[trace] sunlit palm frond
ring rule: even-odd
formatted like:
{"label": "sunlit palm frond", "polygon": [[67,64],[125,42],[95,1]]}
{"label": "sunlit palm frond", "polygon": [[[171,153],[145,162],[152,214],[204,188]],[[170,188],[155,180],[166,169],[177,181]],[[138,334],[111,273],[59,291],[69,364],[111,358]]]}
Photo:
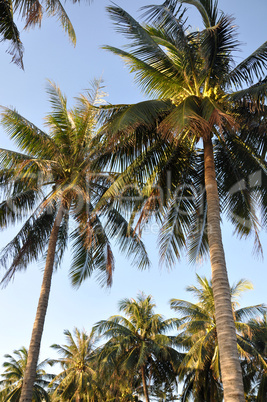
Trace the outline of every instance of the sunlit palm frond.
{"label": "sunlit palm frond", "polygon": [[5,128],[7,133],[15,142],[18,147],[22,150],[27,152],[27,154],[36,157],[42,156],[43,158],[51,156],[55,152],[56,148],[54,142],[51,137],[42,131],[32,123],[23,117],[18,113],[14,110],[4,108],[2,114],[2,122]]}

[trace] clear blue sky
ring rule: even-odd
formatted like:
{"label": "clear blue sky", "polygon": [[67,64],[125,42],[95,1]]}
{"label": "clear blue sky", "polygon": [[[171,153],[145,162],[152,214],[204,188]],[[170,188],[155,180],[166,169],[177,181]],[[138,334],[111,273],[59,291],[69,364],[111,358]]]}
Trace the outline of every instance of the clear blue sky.
{"label": "clear blue sky", "polygon": [[[38,126],[43,127],[43,118],[50,111],[45,90],[47,78],[59,85],[68,98],[70,106],[73,98],[89,86],[89,82],[94,78],[103,77],[109,96],[107,100],[112,103],[130,103],[140,101],[143,97],[120,58],[100,49],[101,45],[108,44],[120,47],[126,40],[115,31],[104,8],[110,3],[104,0],[96,0],[91,4],[65,5],[75,28],[77,36],[77,47],[73,48],[59,26],[55,19],[44,20],[41,29],[36,29],[21,33],[25,49],[24,61],[25,72],[10,63],[10,56],[5,53],[6,43],[0,43],[1,76],[0,91],[0,104],[14,107],[24,116]],[[41,350],[41,359],[56,356],[50,348],[51,343],[64,343],[63,330],[77,328],[89,330],[98,320],[107,318],[117,312],[117,301],[125,297],[135,297],[139,290],[153,295],[157,305],[157,311],[168,317],[173,315],[168,306],[168,300],[173,297],[189,300],[190,295],[185,292],[185,287],[195,283],[195,273],[210,277],[210,265],[208,261],[200,265],[189,266],[184,257],[171,272],[158,268],[158,256],[156,236],[148,232],[144,239],[152,262],[151,271],[139,272],[117,253],[113,287],[108,290],[101,288],[93,278],[85,282],[78,291],[72,289],[68,277],[70,256],[68,252],[61,267],[54,275]],[[41,284],[43,262],[29,266],[27,272],[18,273],[14,281],[6,288],[0,291],[0,365],[5,353],[10,353],[23,345],[28,347]],[[231,284],[243,277],[254,283],[254,290],[245,293],[241,301],[242,306],[266,302],[266,263],[252,256],[253,240],[240,241],[233,235],[231,227],[225,221],[222,226],[227,264]],[[239,37],[243,44],[240,52],[235,55],[238,63],[267,39],[266,25],[267,5],[266,0],[220,0],[219,5],[222,10],[235,16],[238,27]],[[138,7],[153,3],[153,0],[124,1],[117,0],[118,4],[137,17]],[[10,229],[0,233],[1,248],[14,236],[15,231]],[[0,126],[0,147],[11,149],[12,145]],[[201,22],[190,9],[188,13],[192,28],[201,27]],[[262,233],[261,239],[265,249],[267,244],[267,233]]]}

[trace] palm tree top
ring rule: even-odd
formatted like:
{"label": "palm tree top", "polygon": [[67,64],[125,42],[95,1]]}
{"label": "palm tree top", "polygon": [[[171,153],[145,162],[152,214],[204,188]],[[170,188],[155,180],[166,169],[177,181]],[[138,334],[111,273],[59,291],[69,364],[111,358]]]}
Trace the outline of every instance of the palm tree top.
{"label": "palm tree top", "polygon": [[[114,179],[113,174],[100,168],[97,161],[100,154],[100,144],[96,137],[98,123],[97,110],[93,105],[100,102],[103,97],[103,87],[100,81],[95,80],[91,91],[76,98],[76,103],[71,109],[67,109],[67,99],[55,84],[49,83],[48,90],[52,112],[44,118],[48,132],[41,130],[14,110],[3,108],[2,121],[7,133],[21,152],[10,151],[5,149],[0,150],[1,181],[5,192],[10,197],[1,203],[0,226],[5,227],[14,223],[26,221],[17,235],[1,252],[1,264],[8,268],[2,282],[7,284],[17,270],[25,269],[31,261],[37,260],[46,248],[51,230],[58,211],[62,208],[62,214],[56,252],[56,264],[60,263],[70,237],[73,247],[73,261],[70,273],[73,285],[77,286],[98,267],[100,282],[111,284],[112,272],[114,268],[114,260],[110,240],[115,238],[121,251],[129,255],[135,255],[135,264],[138,268],[149,266],[149,261],[142,241],[128,226],[128,222],[119,211],[114,200],[110,199],[101,211],[94,208]],[[70,231],[70,217],[74,228]]]}

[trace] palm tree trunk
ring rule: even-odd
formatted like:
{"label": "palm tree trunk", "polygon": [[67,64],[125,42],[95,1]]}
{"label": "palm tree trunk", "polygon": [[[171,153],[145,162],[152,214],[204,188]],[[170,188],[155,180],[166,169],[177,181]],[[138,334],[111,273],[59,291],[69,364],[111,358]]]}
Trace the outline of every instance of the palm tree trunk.
{"label": "palm tree trunk", "polygon": [[221,233],[220,220],[220,208],[217,184],[216,179],[212,140],[210,138],[204,140],[204,155],[205,177],[205,183],[208,209],[207,213],[208,235],[212,275],[212,286],[214,297],[216,325],[220,357],[220,363],[224,393],[224,402],[245,402],[242,374],[238,354],[236,333],[231,303],[230,289],[229,285]]}
{"label": "palm tree trunk", "polygon": [[149,398],[148,389],[146,381],[145,372],[145,368],[143,365],[141,368],[141,372],[143,385],[143,389],[146,402],[149,402]]}
{"label": "palm tree trunk", "polygon": [[53,270],[56,246],[60,224],[62,219],[62,207],[60,207],[56,216],[50,236],[49,240],[48,249],[45,267],[39,300],[35,320],[33,327],[31,340],[28,353],[28,357],[21,394],[19,401],[22,402],[32,402],[33,387],[36,376],[36,371],[40,348],[41,340],[48,303],[51,286],[51,282]]}

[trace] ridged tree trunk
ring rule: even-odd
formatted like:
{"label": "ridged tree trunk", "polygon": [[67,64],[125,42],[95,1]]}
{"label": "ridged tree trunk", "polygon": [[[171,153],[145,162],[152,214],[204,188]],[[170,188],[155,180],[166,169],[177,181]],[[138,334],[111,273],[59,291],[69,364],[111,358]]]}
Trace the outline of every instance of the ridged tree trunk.
{"label": "ridged tree trunk", "polygon": [[213,146],[210,136],[208,139],[204,139],[204,153],[205,183],[208,209],[207,212],[208,236],[212,274],[212,285],[215,307],[215,316],[220,358],[220,363],[224,393],[224,402],[245,402],[242,374],[237,349],[237,340],[231,302],[230,290],[222,241],[220,222],[220,208],[214,161]]}
{"label": "ridged tree trunk", "polygon": [[149,398],[148,389],[146,381],[145,372],[145,368],[143,365],[141,368],[142,381],[143,385],[143,389],[146,402],[149,402]]}
{"label": "ridged tree trunk", "polygon": [[36,371],[39,355],[41,341],[48,302],[51,286],[56,246],[60,224],[62,219],[62,208],[60,207],[55,220],[49,240],[46,262],[38,305],[32,333],[28,354],[27,364],[25,372],[21,394],[19,401],[22,402],[32,402],[33,387],[36,377]]}

